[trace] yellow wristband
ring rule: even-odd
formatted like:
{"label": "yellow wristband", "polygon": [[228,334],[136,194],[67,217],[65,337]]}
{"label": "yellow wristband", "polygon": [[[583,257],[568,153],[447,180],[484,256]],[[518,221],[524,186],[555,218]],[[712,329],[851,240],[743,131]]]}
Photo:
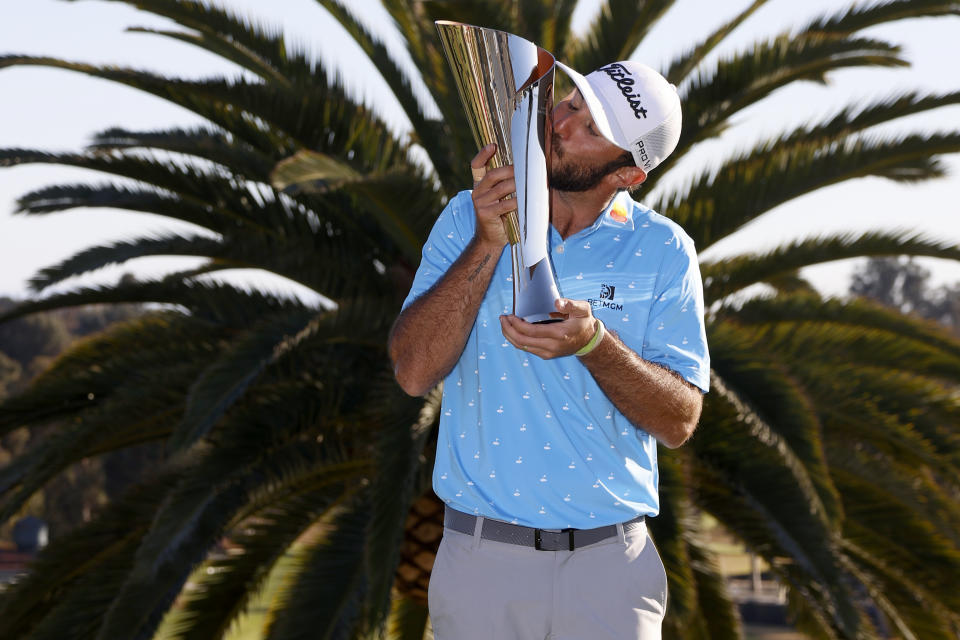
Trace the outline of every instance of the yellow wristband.
{"label": "yellow wristband", "polygon": [[583,356],[592,352],[601,341],[605,332],[605,328],[603,323],[598,319],[596,319],[596,330],[592,338],[582,348],[575,352],[575,356]]}

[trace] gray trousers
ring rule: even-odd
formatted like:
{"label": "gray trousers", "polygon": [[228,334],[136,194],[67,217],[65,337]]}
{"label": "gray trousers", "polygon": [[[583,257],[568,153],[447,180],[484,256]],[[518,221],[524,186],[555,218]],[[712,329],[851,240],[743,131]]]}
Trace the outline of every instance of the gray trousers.
{"label": "gray trousers", "polygon": [[667,582],[663,564],[644,525],[627,533],[618,525],[619,535],[572,551],[539,551],[534,548],[492,541],[446,529],[434,564],[429,587],[429,609],[435,640],[659,640],[667,597]]}

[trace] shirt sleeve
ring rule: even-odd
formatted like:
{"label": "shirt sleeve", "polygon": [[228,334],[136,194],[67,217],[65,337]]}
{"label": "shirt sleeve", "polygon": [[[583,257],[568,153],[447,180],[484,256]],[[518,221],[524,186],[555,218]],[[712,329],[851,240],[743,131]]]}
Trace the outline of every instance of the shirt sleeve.
{"label": "shirt sleeve", "polygon": [[645,359],[662,365],[678,373],[686,380],[706,393],[709,389],[710,361],[705,332],[703,287],[698,263],[692,240],[677,235],[675,250],[668,250],[668,256],[664,259],[658,279],[641,355]]}
{"label": "shirt sleeve", "polygon": [[475,218],[469,191],[462,191],[450,200],[437,219],[422,250],[422,258],[410,290],[402,306],[403,310],[434,285],[460,255],[474,234]]}

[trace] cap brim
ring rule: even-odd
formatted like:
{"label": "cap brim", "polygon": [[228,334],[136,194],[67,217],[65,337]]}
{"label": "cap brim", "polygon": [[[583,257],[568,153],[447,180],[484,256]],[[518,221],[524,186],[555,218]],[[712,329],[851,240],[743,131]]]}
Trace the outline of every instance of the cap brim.
{"label": "cap brim", "polygon": [[580,92],[590,112],[599,133],[615,145],[621,148],[625,148],[621,142],[617,141],[605,111],[599,98],[592,88],[586,77],[557,60],[556,65],[572,80]]}

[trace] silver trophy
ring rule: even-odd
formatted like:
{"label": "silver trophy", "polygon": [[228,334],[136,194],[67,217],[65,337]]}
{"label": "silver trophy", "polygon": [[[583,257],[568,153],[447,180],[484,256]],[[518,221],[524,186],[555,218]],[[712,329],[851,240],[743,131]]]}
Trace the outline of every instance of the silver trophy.
{"label": "silver trophy", "polygon": [[556,61],[548,51],[518,36],[500,31],[448,21],[437,21],[436,25],[478,148],[496,142],[497,151],[490,163],[494,168],[513,164],[515,173],[517,210],[503,217],[511,251],[513,270],[513,314],[530,322],[552,321],[550,313],[555,311],[555,301],[560,297],[549,253],[550,200],[547,180],[549,156],[546,127],[553,104],[553,86]]}

